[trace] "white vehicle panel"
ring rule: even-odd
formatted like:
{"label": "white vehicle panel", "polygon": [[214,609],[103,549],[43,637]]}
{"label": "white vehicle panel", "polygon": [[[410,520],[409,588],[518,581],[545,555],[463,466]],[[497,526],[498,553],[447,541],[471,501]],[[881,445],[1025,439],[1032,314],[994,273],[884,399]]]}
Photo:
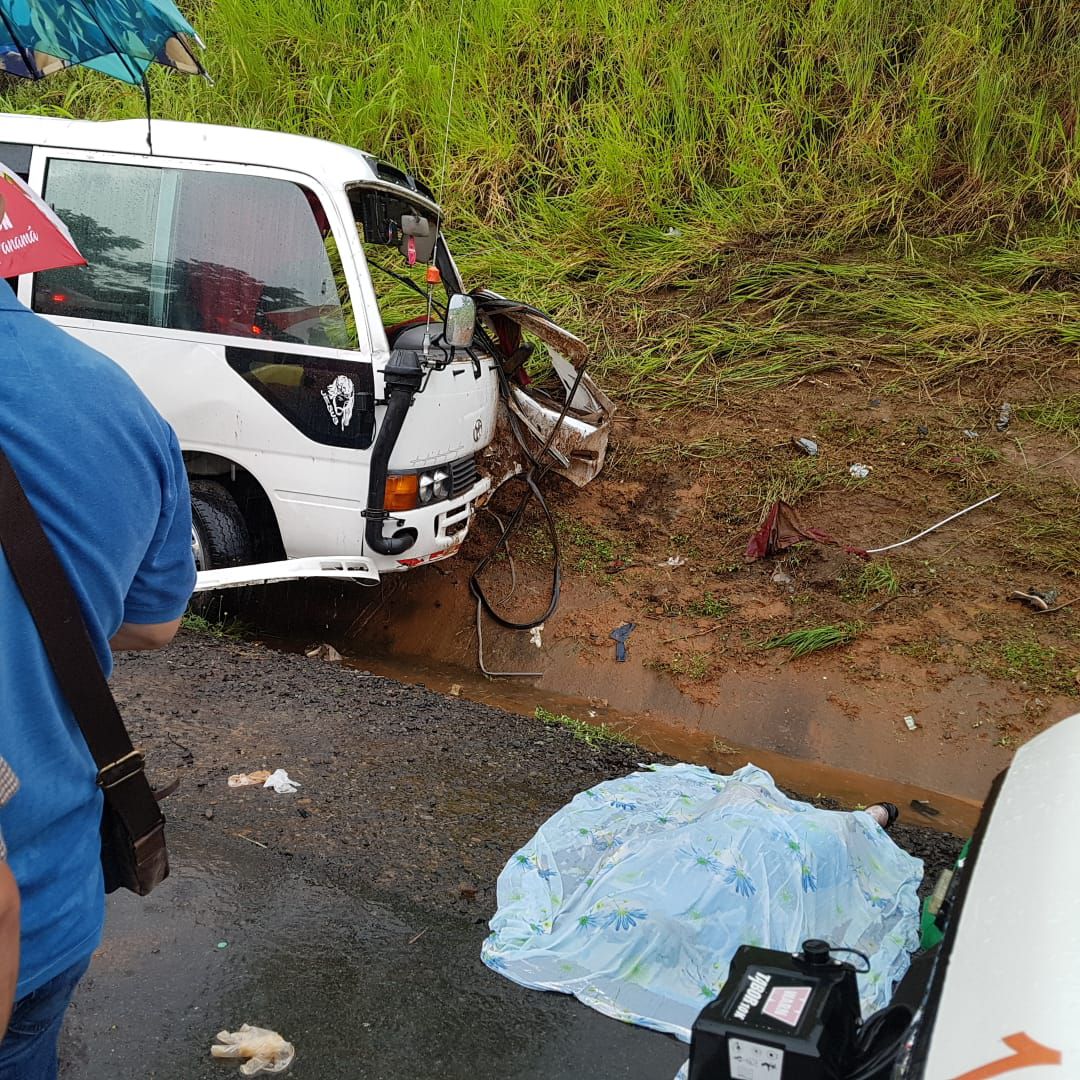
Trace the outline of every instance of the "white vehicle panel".
{"label": "white vehicle panel", "polygon": [[937,1007],[924,1076],[925,1080],[948,1080],[1018,1074],[1031,1079],[1080,1076],[1080,1024],[1076,1023],[1080,994],[1080,923],[1076,904],[1080,893],[1080,860],[1077,856],[1076,824],[1080,817],[1080,717],[1079,713],[1055,725],[1019,749],[1002,784],[974,864],[948,961],[948,972]]}

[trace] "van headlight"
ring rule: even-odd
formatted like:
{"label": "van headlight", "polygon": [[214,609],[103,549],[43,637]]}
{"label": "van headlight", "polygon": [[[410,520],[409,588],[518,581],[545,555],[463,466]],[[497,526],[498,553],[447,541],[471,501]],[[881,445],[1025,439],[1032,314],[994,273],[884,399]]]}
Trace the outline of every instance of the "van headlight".
{"label": "van headlight", "polygon": [[452,482],[450,469],[439,467],[419,473],[388,473],[386,482],[384,506],[388,510],[404,511],[450,498]]}
{"label": "van headlight", "polygon": [[418,484],[418,501],[420,505],[424,505],[447,498],[450,493],[450,473],[445,469],[440,468],[430,472],[424,472],[419,475]]}

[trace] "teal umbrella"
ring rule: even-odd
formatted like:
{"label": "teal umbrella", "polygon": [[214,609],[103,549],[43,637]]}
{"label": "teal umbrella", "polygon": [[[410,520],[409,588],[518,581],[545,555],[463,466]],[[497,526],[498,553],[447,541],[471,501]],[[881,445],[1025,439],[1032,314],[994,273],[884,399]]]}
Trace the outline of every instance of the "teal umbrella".
{"label": "teal umbrella", "polygon": [[40,79],[69,66],[83,65],[131,84],[144,84],[147,67],[156,62],[187,74],[206,74],[194,55],[191,42],[202,43],[171,0],[0,0],[0,71],[23,78]]}

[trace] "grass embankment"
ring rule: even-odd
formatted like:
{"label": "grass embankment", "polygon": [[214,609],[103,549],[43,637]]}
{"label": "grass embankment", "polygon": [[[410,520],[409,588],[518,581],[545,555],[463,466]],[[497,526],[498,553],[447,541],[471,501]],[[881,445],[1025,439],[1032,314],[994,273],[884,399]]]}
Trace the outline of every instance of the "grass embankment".
{"label": "grass embankment", "polygon": [[[269,127],[321,136],[368,149],[425,176],[441,192],[466,279],[546,306],[592,341],[603,380],[623,404],[663,412],[777,392],[827,370],[860,373],[878,394],[941,392],[955,404],[956,431],[897,430],[905,466],[949,483],[949,499],[973,501],[1004,483],[993,449],[965,442],[959,430],[977,410],[996,409],[998,388],[1026,379],[1015,414],[1077,446],[1080,415],[1075,383],[1080,343],[1080,7],[1065,0],[846,0],[842,2],[691,0],[687,3],[471,0],[464,5],[453,108],[448,108],[459,10],[403,0],[356,4],[333,0],[185,0],[183,6],[205,39],[213,84],[153,70],[154,112],[160,117]],[[713,426],[706,438],[680,422],[659,433],[654,451],[711,470],[722,499],[706,508],[715,520],[742,527],[776,496],[794,500],[849,483],[842,455],[884,435],[856,422],[822,390],[821,425],[833,458],[777,463]],[[1056,571],[1075,570],[1076,489],[1033,473],[1018,492],[1011,554]],[[90,72],[76,70],[6,93],[6,107],[98,118],[142,115],[141,94]]]}
{"label": "grass embankment", "polygon": [[[530,298],[591,331],[607,376],[650,407],[711,401],[724,392],[772,387],[820,369],[883,363],[901,379],[933,380],[1033,363],[1044,373],[1074,362],[1080,347],[1080,139],[1080,8],[1064,0],[853,0],[843,3],[713,0],[676,4],[472,0],[465,5],[445,179],[442,165],[458,10],[402,0],[355,4],[332,0],[204,0],[183,5],[205,39],[213,84],[153,71],[156,116],[281,128],[361,146],[412,168],[441,188],[469,277]],[[77,71],[6,94],[7,107],[100,118],[141,115],[141,95],[92,73]]]}

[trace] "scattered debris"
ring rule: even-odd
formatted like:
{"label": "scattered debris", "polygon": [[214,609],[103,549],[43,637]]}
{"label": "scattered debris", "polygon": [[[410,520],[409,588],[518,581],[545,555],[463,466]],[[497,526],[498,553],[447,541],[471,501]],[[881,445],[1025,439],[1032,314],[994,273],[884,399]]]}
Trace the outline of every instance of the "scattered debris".
{"label": "scattered debris", "polygon": [[1030,585],[1027,591],[1016,590],[1011,593],[1007,600],[1022,602],[1035,609],[1042,612],[1050,610],[1056,602],[1059,594],[1057,590],[1052,589],[1042,590]]}
{"label": "scattered debris", "polygon": [[656,564],[658,567],[665,568],[674,568],[679,567],[685,564],[687,560],[681,556],[677,555],[673,555],[663,562]]}
{"label": "scattered debris", "polygon": [[[1047,608],[1045,612],[1037,612],[1040,613],[1052,613],[1066,609],[1080,600],[1080,596],[1052,607]],[[1078,682],[1080,682],[1080,677],[1078,677]]]}
{"label": "scattered debris", "polygon": [[538,649],[542,647],[542,633],[545,625],[542,623],[531,628],[530,633],[530,643]]}
{"label": "scattered debris", "polygon": [[609,636],[612,639],[616,642],[616,662],[625,662],[627,655],[627,648],[626,643],[630,635],[636,627],[636,623],[630,622],[626,622],[613,630]]}
{"label": "scattered debris", "polygon": [[819,450],[817,442],[809,438],[803,437],[793,437],[793,444],[809,456],[816,456]]}
{"label": "scattered debris", "polygon": [[260,841],[254,839],[240,832],[232,834],[235,836],[263,849],[268,849],[268,845]]}
{"label": "scattered debris", "polygon": [[999,432],[1004,432],[1009,426],[1011,419],[1013,408],[1010,403],[1005,402],[1001,407],[998,419],[995,424],[995,429]]}
{"label": "scattered debris", "polygon": [[782,500],[778,500],[769,509],[762,524],[750,539],[746,551],[746,558],[750,561],[777,554],[803,541],[841,546],[845,552],[865,558],[867,553],[859,548],[844,545],[822,530],[803,526],[792,507]]}
{"label": "scattered debris", "polygon": [[793,585],[793,578],[778,566],[771,576],[772,583],[783,587]]}
{"label": "scattered debris", "polygon": [[909,731],[915,731],[918,726],[914,716],[909,714],[903,717],[904,724]]}
{"label": "scattered debris", "polygon": [[307,651],[306,654],[309,658],[318,659],[330,662],[342,662],[342,655],[336,648],[329,644],[324,643]]}
{"label": "scattered debris", "polygon": [[233,774],[228,777],[228,786],[233,788],[247,786],[264,785],[270,776],[272,771],[263,769],[265,770],[258,770],[245,774]]}
{"label": "scattered debris", "polygon": [[277,794],[292,794],[296,792],[300,786],[299,782],[290,778],[286,770],[282,769],[277,769],[271,774],[266,779],[263,786],[267,788],[272,788]]}
{"label": "scattered debris", "polygon": [[916,427],[916,431],[919,436],[925,437],[929,435],[929,428],[924,424],[918,424]]}
{"label": "scattered debris", "polygon": [[860,463],[854,463],[849,468],[849,474],[856,479],[864,479],[868,477],[873,467]]}
{"label": "scattered debris", "polygon": [[906,545],[918,540],[946,524],[998,498],[1002,492],[997,492],[951,515],[911,537],[887,546],[865,550],[866,555],[880,554]]}
{"label": "scattered debris", "polygon": [[517,677],[531,677],[540,678],[545,674],[541,671],[499,671],[488,669],[485,664],[484,657],[483,626],[483,603],[478,596],[476,608],[476,619],[477,653],[478,665],[482,673],[488,677],[496,676]]}
{"label": "scattered debris", "polygon": [[912,799],[910,803],[911,808],[924,816],[933,817],[939,816],[940,810],[933,806],[929,801],[921,799]]}
{"label": "scattered debris", "polygon": [[227,948],[229,943],[224,940],[222,940],[216,943],[216,949],[223,950]]}
{"label": "scattered debris", "polygon": [[871,398],[868,403],[870,407],[876,408],[881,406],[881,398]]}
{"label": "scattered debris", "polygon": [[476,901],[479,892],[478,887],[470,883],[463,883],[458,886],[458,895],[461,900],[468,901]]}
{"label": "scattered debris", "polygon": [[409,945],[413,945],[418,941],[428,932],[428,928],[426,927],[411,938],[407,943]]}
{"label": "scattered debris", "polygon": [[969,429],[964,429],[962,433],[967,439],[972,440],[976,439],[980,436],[977,431]]}
{"label": "scattered debris", "polygon": [[214,812],[213,808],[208,808],[204,810],[204,815],[203,815],[206,820],[213,820],[214,816]]}
{"label": "scattered debris", "polygon": [[449,696],[456,697],[460,697],[462,693],[462,688],[461,684],[454,683],[450,685],[448,692]]}
{"label": "scattered debris", "polygon": [[252,1076],[261,1073],[280,1073],[290,1066],[295,1056],[295,1047],[275,1031],[245,1024],[236,1032],[220,1031],[210,1052],[214,1058],[223,1059],[243,1058],[248,1059],[239,1070],[241,1075]]}

